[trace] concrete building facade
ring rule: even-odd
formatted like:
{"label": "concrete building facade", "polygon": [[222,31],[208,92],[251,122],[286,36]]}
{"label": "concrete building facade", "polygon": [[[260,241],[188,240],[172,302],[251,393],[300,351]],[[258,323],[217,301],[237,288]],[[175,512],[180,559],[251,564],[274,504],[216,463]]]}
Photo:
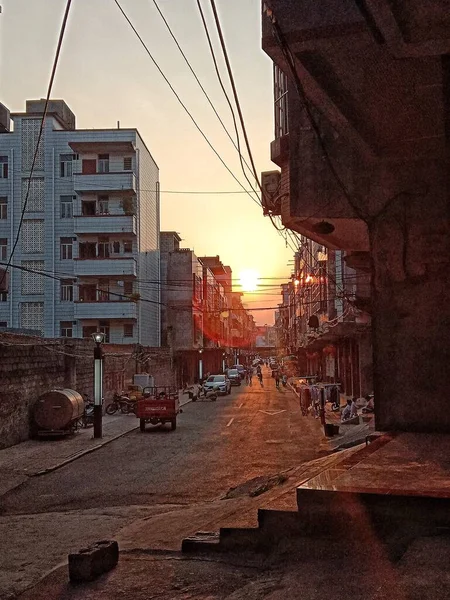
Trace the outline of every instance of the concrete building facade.
{"label": "concrete building facade", "polygon": [[271,158],[281,169],[280,193],[271,202],[274,214],[279,214],[284,225],[334,250],[346,250],[348,259],[358,268],[370,269],[376,426],[381,430],[450,431],[450,415],[446,409],[450,342],[450,217],[448,156],[450,144],[450,14],[448,0],[367,0],[360,2],[345,0],[304,1],[273,0],[262,3],[262,47],[274,62],[275,84],[275,138],[271,145]]}
{"label": "concrete building facade", "polygon": [[0,322],[5,327],[33,329],[46,337],[87,337],[97,330],[103,331],[110,343],[138,343],[155,347],[160,345],[159,169],[136,129],[84,130],[76,129],[74,115],[63,100],[50,101],[31,181],[29,177],[44,107],[44,100],[26,102],[26,112],[11,114],[15,128],[4,127],[0,134],[0,257],[4,263],[10,253],[19,228],[25,200],[28,196],[9,278],[9,291],[1,295]]}

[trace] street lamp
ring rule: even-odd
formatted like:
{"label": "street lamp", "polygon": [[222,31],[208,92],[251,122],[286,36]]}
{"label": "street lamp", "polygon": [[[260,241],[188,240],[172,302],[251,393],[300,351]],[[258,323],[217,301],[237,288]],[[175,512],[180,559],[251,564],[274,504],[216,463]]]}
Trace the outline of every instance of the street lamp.
{"label": "street lamp", "polygon": [[224,374],[225,372],[225,368],[226,366],[225,361],[226,353],[224,352],[223,351],[222,358],[223,356],[222,361],[222,368],[223,366],[222,370]]}
{"label": "street lamp", "polygon": [[199,383],[201,383],[203,378],[203,362],[202,357],[203,351],[202,347],[199,351],[200,358],[199,359]]}
{"label": "street lamp", "polygon": [[103,354],[101,345],[105,338],[105,334],[101,332],[96,332],[91,335],[95,343],[94,354],[94,438],[102,438],[102,413],[103,381]]}

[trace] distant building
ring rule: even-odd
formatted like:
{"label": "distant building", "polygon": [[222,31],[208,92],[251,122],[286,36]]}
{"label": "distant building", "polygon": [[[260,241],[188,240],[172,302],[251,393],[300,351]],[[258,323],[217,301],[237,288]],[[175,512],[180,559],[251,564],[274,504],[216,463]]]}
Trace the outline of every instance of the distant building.
{"label": "distant building", "polygon": [[7,262],[17,234],[24,202],[28,198],[10,273],[9,292],[0,294],[0,326],[32,329],[47,337],[87,337],[97,330],[105,333],[107,341],[114,343],[138,343],[157,347],[160,341],[159,243],[159,169],[136,129],[76,130],[75,116],[63,100],[51,100],[31,180],[29,176],[36,147],[44,106],[44,100],[26,101],[26,113],[12,113],[13,131],[4,111],[0,110],[4,122],[0,129],[0,261]]}

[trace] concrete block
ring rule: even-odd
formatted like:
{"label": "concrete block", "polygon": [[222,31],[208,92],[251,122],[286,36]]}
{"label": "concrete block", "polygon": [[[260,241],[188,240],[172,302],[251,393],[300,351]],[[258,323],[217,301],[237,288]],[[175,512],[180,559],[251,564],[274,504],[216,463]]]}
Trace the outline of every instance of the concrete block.
{"label": "concrete block", "polygon": [[117,565],[119,556],[119,550],[117,541],[111,540],[104,540],[95,543],[68,556],[69,576],[70,581],[75,583],[85,581],[91,581],[102,574],[112,569]]}

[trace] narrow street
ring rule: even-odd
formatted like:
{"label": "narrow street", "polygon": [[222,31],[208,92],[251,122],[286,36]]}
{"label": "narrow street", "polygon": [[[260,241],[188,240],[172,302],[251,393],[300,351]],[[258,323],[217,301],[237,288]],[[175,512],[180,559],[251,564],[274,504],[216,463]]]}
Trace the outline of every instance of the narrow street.
{"label": "narrow street", "polygon": [[[231,395],[218,398],[216,402],[191,402],[184,407],[176,432],[161,427],[150,428],[144,433],[136,430],[102,448],[42,477],[32,478],[0,499],[0,534],[6,559],[0,571],[0,598],[7,597],[24,589],[67,558],[67,553],[96,540],[116,535],[120,530],[136,521],[214,501],[224,498],[228,491],[256,477],[274,475],[318,457],[322,434],[317,420],[302,417],[296,397],[287,389],[276,390],[274,382],[265,368],[264,387],[254,378],[252,386],[233,387]],[[179,528],[183,513],[174,520],[174,527]],[[177,540],[177,530],[170,534]],[[186,519],[190,518],[186,509]]]}

